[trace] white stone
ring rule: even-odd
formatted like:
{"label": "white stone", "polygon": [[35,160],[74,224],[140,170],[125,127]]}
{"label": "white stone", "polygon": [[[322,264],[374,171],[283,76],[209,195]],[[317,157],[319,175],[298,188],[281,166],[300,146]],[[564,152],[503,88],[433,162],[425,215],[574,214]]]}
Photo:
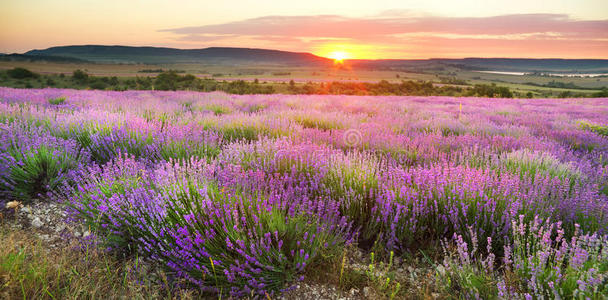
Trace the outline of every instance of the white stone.
{"label": "white stone", "polygon": [[370,292],[370,288],[369,287],[365,287],[363,290],[363,293],[365,297],[369,297]]}
{"label": "white stone", "polygon": [[36,217],[31,221],[31,225],[36,228],[39,228],[43,226],[44,225],[42,221],[41,221],[39,217]]}

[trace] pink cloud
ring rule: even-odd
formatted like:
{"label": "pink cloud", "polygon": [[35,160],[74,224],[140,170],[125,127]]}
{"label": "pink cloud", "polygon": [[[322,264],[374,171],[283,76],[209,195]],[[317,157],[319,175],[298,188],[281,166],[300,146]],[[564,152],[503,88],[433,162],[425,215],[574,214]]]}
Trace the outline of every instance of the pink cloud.
{"label": "pink cloud", "polygon": [[269,16],[222,24],[178,28],[160,30],[177,34],[219,34],[260,35],[313,37],[360,38],[370,36],[399,34],[421,32],[470,34],[509,34],[547,32],[554,32],[599,38],[608,38],[608,20],[574,20],[563,14],[521,14],[477,18],[425,17],[407,17],[351,18],[334,15],[304,16]]}
{"label": "pink cloud", "polygon": [[[317,45],[333,41],[380,46],[388,52],[394,52],[406,45],[410,48],[424,49],[450,54],[463,53],[464,49],[475,50],[471,54],[484,50],[487,56],[500,56],[517,50],[524,54],[529,50],[543,57],[539,51],[545,51],[545,56],[573,54],[567,51],[579,51],[576,55],[596,57],[600,55],[605,57],[608,52],[608,20],[581,20],[573,19],[564,14],[524,14],[487,17],[442,17],[404,13],[396,13],[367,18],[354,18],[335,15],[300,16],[268,16],[221,24],[165,29],[160,31],[175,34],[178,39],[185,41],[193,41],[202,36],[227,36],[220,41],[227,41],[239,39],[256,40],[277,44],[283,49],[306,47],[313,48]],[[441,49],[432,49],[428,47],[441,47]]]}

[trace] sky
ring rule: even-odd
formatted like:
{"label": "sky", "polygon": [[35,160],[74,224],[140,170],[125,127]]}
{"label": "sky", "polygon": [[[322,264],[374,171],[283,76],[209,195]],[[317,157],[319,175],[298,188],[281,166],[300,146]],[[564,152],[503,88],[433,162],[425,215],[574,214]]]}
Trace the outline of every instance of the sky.
{"label": "sky", "polygon": [[443,1],[417,0],[334,1],[328,0],[282,1],[257,0],[253,1],[159,0],[0,0],[0,53],[21,53],[31,49],[42,49],[54,46],[91,44],[201,48],[216,46],[263,48],[312,53],[322,56],[334,56],[339,53],[346,58],[361,59],[401,58],[405,59],[485,57],[576,58],[608,58],[608,0],[512,0],[508,1],[458,0]]}

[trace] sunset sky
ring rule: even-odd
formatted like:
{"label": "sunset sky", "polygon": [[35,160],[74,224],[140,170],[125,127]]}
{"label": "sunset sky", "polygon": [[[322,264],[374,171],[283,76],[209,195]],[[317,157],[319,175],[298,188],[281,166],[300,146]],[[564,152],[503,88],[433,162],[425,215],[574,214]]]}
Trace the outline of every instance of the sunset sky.
{"label": "sunset sky", "polygon": [[255,1],[139,0],[0,0],[0,53],[11,53],[62,45],[100,44],[107,45],[160,46],[183,48],[203,48],[213,46],[248,47],[310,52],[327,57],[336,52],[344,52],[348,58],[400,58],[463,57],[608,58],[608,0],[538,0],[487,1],[479,0],[441,1],[381,0],[360,2],[350,1],[275,1],[259,0]]}

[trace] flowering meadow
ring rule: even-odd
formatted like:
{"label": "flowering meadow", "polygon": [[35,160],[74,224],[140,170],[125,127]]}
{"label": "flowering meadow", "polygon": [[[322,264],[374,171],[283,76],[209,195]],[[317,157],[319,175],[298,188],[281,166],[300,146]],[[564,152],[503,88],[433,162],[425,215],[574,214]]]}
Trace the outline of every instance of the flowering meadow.
{"label": "flowering meadow", "polygon": [[608,99],[509,99],[436,97],[253,95],[241,96],[218,93],[138,91],[122,92],[0,88],[0,202],[58,201],[65,204],[70,221],[84,224],[105,242],[103,247],[128,255],[136,255],[163,268],[190,288],[232,297],[269,297],[290,289],[311,267],[322,271],[329,260],[341,259],[346,247],[404,255],[435,252],[436,278],[449,293],[465,298],[545,299],[556,298],[607,298],[608,294]]}

